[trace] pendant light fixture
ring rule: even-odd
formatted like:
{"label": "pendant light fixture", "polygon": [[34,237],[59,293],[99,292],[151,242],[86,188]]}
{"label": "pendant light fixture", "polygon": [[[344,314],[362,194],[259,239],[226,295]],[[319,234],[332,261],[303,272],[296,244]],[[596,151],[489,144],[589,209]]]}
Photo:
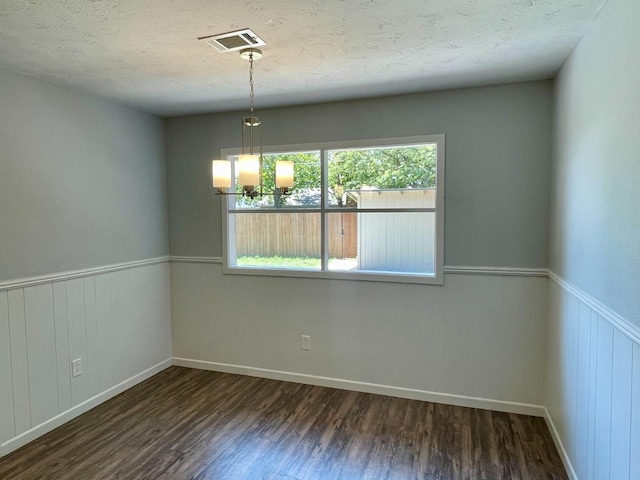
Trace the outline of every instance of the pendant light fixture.
{"label": "pendant light fixture", "polygon": [[293,161],[277,161],[275,168],[275,185],[278,190],[272,193],[263,191],[263,128],[262,121],[254,115],[254,97],[253,62],[262,58],[262,51],[256,48],[246,48],[240,51],[240,57],[249,62],[250,107],[249,116],[242,118],[242,144],[241,153],[238,157],[238,182],[242,187],[242,193],[226,192],[233,185],[231,162],[227,160],[212,160],[212,171],[213,185],[217,190],[216,194],[239,195],[254,198],[261,196],[278,194],[285,195],[289,194],[289,189],[293,187],[294,170]]}

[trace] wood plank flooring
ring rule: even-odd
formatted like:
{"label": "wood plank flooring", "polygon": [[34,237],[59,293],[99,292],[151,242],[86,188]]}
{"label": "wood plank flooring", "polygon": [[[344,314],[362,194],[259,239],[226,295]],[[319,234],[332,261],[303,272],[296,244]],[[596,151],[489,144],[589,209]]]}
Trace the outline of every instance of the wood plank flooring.
{"label": "wood plank flooring", "polygon": [[543,419],[539,418],[388,397],[243,376],[172,367],[0,460],[0,478],[15,480],[101,480],[105,479],[194,480],[362,480],[547,479],[568,479]]}

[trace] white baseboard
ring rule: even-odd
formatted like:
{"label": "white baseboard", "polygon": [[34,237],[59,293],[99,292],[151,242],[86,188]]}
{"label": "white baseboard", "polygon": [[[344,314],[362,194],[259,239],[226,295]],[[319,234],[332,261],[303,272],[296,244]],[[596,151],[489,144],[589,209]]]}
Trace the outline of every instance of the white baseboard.
{"label": "white baseboard", "polygon": [[544,417],[549,430],[552,437],[570,480],[579,480],[577,475],[570,460],[569,456],[562,442],[559,434],[551,417],[550,413],[546,407],[544,407]]}
{"label": "white baseboard", "polygon": [[474,408],[544,417],[546,409],[542,406],[449,394],[363,382],[304,374],[245,366],[174,357],[173,365],[190,368],[237,374],[312,385],[383,395]]}
{"label": "white baseboard", "polygon": [[0,445],[0,457],[2,457],[34,440],[106,401],[167,368],[173,364],[172,359],[167,359],[141,372],[97,395],[75,406],[15,437],[1,444]]}

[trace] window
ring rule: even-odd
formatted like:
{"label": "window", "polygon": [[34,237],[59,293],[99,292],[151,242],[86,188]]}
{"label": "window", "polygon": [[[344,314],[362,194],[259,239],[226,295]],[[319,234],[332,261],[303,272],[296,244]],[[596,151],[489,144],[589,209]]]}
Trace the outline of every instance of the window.
{"label": "window", "polygon": [[[231,273],[338,278],[419,283],[442,283],[444,211],[444,135],[285,147],[265,149],[263,168],[263,193],[275,193],[253,199],[240,196],[223,196],[225,231],[224,272]],[[290,195],[278,195],[273,182],[276,160],[292,160],[295,166],[295,183]],[[222,154],[233,160],[239,154],[236,150],[224,150]]]}

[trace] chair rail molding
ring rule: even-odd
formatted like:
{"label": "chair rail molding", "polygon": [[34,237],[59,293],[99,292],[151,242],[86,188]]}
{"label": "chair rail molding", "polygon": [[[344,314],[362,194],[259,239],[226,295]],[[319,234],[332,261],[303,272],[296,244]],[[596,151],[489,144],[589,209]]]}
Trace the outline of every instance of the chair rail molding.
{"label": "chair rail molding", "polygon": [[153,265],[169,261],[170,256],[161,256],[152,258],[114,264],[104,266],[81,269],[58,273],[23,278],[19,279],[0,282],[0,292],[3,291],[34,286],[60,281],[68,280],[129,269],[145,266]]}
{"label": "chair rail molding", "polygon": [[562,278],[554,272],[549,269],[549,278],[565,290],[573,295],[587,306],[593,310],[605,320],[635,343],[640,344],[640,328],[627,319],[621,316],[590,295],[568,281]]}
{"label": "chair rail molding", "polygon": [[[509,267],[473,266],[444,266],[444,274],[492,275],[524,276],[535,277],[547,277],[550,272],[545,268]],[[214,256],[210,257],[206,256],[172,256],[169,257],[169,261],[173,263],[189,263],[212,264],[224,264],[223,257]]]}

